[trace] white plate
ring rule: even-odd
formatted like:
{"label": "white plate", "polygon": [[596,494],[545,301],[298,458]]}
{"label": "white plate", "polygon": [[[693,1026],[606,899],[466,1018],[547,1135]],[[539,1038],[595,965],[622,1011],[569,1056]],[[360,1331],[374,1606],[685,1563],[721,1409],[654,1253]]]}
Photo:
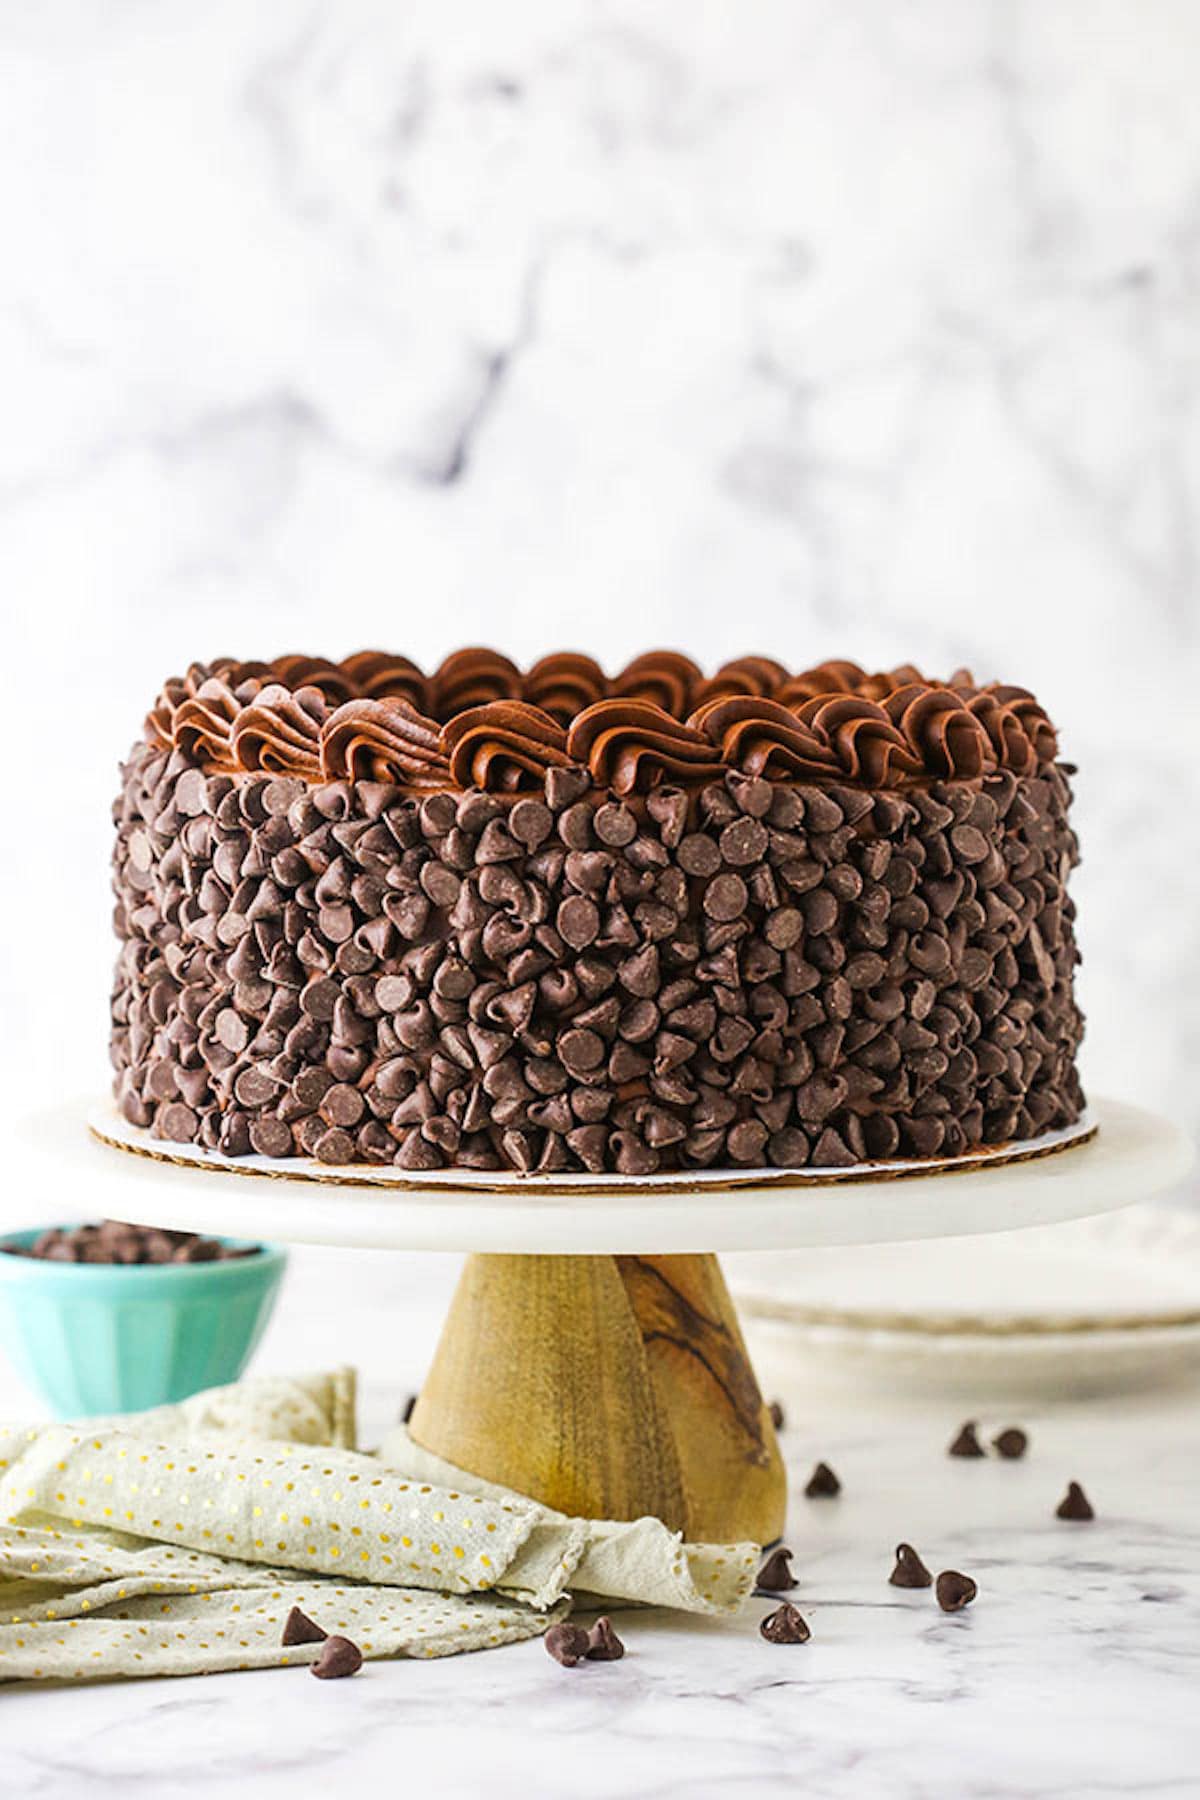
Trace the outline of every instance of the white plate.
{"label": "white plate", "polygon": [[1094,1110],[1095,1137],[1051,1148],[1047,1138],[1029,1160],[970,1159],[949,1172],[861,1171],[867,1179],[799,1178],[791,1171],[702,1172],[654,1179],[615,1176],[568,1179],[446,1171],[431,1179],[394,1170],[334,1171],[276,1163],[267,1168],[158,1141],[121,1120],[109,1102],[92,1107],[85,1127],[82,1109],[30,1124],[50,1186],[75,1173],[88,1197],[84,1211],[206,1230],[364,1247],[581,1254],[633,1252],[658,1254],[877,1242],[990,1231],[1078,1216],[1125,1204],[1135,1191],[1159,1190],[1180,1177],[1191,1154],[1188,1142],[1170,1122],[1118,1102],[1101,1101]]}
{"label": "white plate", "polygon": [[725,1267],[755,1352],[778,1386],[841,1375],[859,1386],[876,1378],[890,1386],[996,1392],[1076,1393],[1194,1376],[1200,1368],[1200,1214],[1143,1204],[1110,1214],[991,1237],[986,1255],[965,1259],[961,1242],[943,1239],[849,1252],[837,1248],[728,1258]]}

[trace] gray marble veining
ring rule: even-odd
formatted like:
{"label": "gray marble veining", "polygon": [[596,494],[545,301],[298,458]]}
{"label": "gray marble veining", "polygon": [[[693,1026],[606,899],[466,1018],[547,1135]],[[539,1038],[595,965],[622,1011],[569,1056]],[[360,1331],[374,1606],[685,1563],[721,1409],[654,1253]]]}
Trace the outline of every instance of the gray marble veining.
{"label": "gray marble veining", "polygon": [[[71,1073],[92,1086],[103,1034],[79,1041],[79,1009],[101,1010],[109,956],[103,866],[112,767],[163,674],[200,653],[389,644],[431,661],[458,642],[500,638],[519,656],[573,643],[617,662],[650,640],[684,643],[711,661],[753,645],[801,662],[826,654],[976,667],[1037,688],[1080,766],[1081,903],[1092,1084],[1196,1118],[1200,980],[1200,777],[1192,746],[1200,649],[1196,511],[1200,459],[1196,196],[1200,22],[1186,0],[1113,8],[998,0],[678,6],[667,0],[423,4],[117,5],[56,4],[0,13],[0,80],[8,146],[0,174],[8,251],[0,277],[0,559],[19,742],[36,743],[74,874],[38,896],[46,931],[73,947]],[[20,966],[5,972],[5,998],[61,1059],[65,977],[41,1006]],[[25,895],[6,883],[2,918],[21,921]],[[55,729],[35,673],[53,669]]]}

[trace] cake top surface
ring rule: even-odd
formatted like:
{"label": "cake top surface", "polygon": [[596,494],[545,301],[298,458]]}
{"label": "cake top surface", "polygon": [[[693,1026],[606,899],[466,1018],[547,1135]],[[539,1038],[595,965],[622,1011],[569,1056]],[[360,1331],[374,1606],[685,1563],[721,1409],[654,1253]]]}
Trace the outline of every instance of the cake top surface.
{"label": "cake top surface", "polygon": [[589,655],[552,652],[524,671],[498,651],[475,646],[453,653],[428,675],[406,657],[368,649],[337,662],[296,653],[265,662],[218,657],[167,681],[145,723],[148,740],[218,774],[260,773],[319,781],[388,782],[415,793],[478,788],[499,794],[537,792],[551,768],[586,768],[594,785],[624,795],[721,779],[731,771],[772,780],[901,788],[939,779],[977,781],[998,770],[1030,775],[1058,754],[1054,726],[1029,690],[999,683],[979,684],[967,669],[934,681],[910,665],[872,674],[850,661],[828,661],[795,674],[774,659],[753,655],[731,660],[708,677],[690,657],[673,650],[652,650],[610,677]]}

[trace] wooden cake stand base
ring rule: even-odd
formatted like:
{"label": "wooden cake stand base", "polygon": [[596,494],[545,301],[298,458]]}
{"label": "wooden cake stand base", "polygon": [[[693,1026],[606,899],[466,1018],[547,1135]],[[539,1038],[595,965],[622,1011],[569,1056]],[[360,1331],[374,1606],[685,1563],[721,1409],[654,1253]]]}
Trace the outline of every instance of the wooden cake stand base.
{"label": "wooden cake stand base", "polygon": [[619,1519],[654,1515],[692,1541],[771,1541],[783,1532],[787,1481],[769,1414],[758,1387],[716,1256],[556,1256],[472,1255],[468,1260],[409,1428],[417,1443],[457,1465],[574,1515]]}
{"label": "wooden cake stand base", "polygon": [[655,1515],[693,1540],[770,1542],[783,1531],[786,1491],[783,1465],[714,1250],[796,1248],[822,1244],[888,1242],[1012,1229],[1105,1211],[1154,1194],[1181,1179],[1192,1157],[1189,1141],[1174,1124],[1121,1102],[1099,1101],[1081,1128],[995,1154],[921,1169],[865,1168],[851,1172],[709,1171],[665,1177],[537,1177],[449,1170],[421,1177],[398,1171],[240,1160],[162,1142],[122,1121],[108,1102],[88,1108],[86,1132],[78,1108],[36,1121],[24,1135],[41,1151],[45,1192],[29,1181],[3,1221],[14,1228],[63,1216],[64,1174],[79,1176],[78,1216],[107,1216],[228,1235],[377,1248],[467,1250],[470,1254],[409,1429],[422,1446],[465,1469],[573,1514],[599,1519]]}

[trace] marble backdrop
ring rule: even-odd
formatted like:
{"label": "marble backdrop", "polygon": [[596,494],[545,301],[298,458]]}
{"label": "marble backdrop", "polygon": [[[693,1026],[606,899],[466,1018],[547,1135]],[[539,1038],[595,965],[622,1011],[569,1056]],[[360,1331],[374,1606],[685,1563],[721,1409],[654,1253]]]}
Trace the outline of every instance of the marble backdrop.
{"label": "marble backdrop", "polygon": [[523,658],[566,644],[616,664],[647,643],[678,643],[709,661],[757,648],[799,665],[829,654],[975,669],[1037,688],[1078,764],[1089,1079],[1200,1120],[1200,767],[1194,751],[1200,647],[1196,505],[1200,483],[1200,13],[1190,0],[505,0],[154,0],[0,0],[0,541],[10,802],[0,909],[7,1098],[102,1081],[108,961],[107,810],[116,762],[162,677],[198,655],[390,646],[431,662],[459,643],[492,639]]}

